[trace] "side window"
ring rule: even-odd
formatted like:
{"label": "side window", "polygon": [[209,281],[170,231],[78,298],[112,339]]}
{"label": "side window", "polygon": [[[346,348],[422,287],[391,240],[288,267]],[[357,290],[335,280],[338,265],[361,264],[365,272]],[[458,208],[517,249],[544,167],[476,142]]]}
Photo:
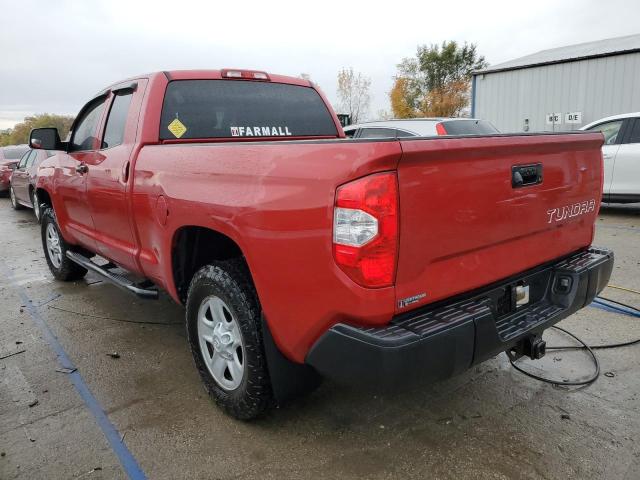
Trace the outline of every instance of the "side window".
{"label": "side window", "polygon": [[26,166],[27,168],[31,167],[34,163],[38,155],[36,150],[32,150],[31,154],[27,160]]}
{"label": "side window", "polygon": [[100,98],[89,104],[86,109],[82,112],[81,116],[75,125],[71,140],[69,147],[69,151],[93,150],[98,123],[100,119],[104,104],[104,98]]}
{"label": "side window", "polygon": [[397,130],[396,133],[396,137],[401,138],[406,137],[410,137],[415,136],[415,135],[409,132],[401,130]]}
{"label": "side window", "polygon": [[640,143],[640,118],[635,118],[631,130],[624,143]]}
{"label": "side window", "polygon": [[125,130],[126,122],[132,98],[132,93],[127,93],[125,94],[117,95],[114,97],[107,121],[101,148],[110,148],[122,144]]}
{"label": "side window", "polygon": [[363,128],[358,138],[396,138],[396,130],[389,128]]}
{"label": "side window", "polygon": [[618,134],[622,125],[623,120],[617,120],[608,122],[597,125],[588,129],[590,131],[599,131],[603,133],[605,140],[605,145],[612,145],[618,143]]}
{"label": "side window", "polygon": [[29,160],[35,153],[35,151],[31,150],[25,153],[21,158],[17,168],[22,169],[26,168],[27,164]]}

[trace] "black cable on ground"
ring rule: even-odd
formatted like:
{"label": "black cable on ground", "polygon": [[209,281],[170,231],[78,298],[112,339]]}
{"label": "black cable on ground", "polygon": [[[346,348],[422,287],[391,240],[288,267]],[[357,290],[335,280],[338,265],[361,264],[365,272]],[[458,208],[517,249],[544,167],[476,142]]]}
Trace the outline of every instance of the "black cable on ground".
{"label": "black cable on ground", "polygon": [[[595,372],[589,379],[576,381],[564,380],[559,381],[540,376],[527,371],[515,364],[515,361],[509,357],[510,363],[516,370],[525,375],[536,380],[546,383],[559,386],[584,386],[592,384],[599,378],[600,372],[600,366],[599,361],[593,350],[600,349],[610,349],[630,346],[640,344],[640,338],[626,342],[590,346],[576,336],[572,333],[558,326],[552,326],[551,328],[561,331],[575,339],[582,345],[572,346],[554,346],[546,347],[547,350],[553,350],[557,351],[566,350],[587,350],[592,358],[595,366]],[[601,299],[628,309],[632,311],[640,313],[640,309],[627,304],[604,297],[597,296],[596,300]],[[636,316],[619,308],[601,303],[600,304],[619,311],[619,313]]]}
{"label": "black cable on ground", "polygon": [[509,359],[510,363],[516,370],[525,375],[536,380],[546,383],[559,386],[585,386],[593,383],[600,377],[600,365],[597,357],[589,345],[588,345],[572,333],[558,326],[549,327],[563,332],[573,338],[582,345],[576,348],[588,350],[593,360],[595,367],[595,373],[589,378],[585,380],[578,380],[574,381],[568,380],[557,380],[551,379],[534,374],[523,369],[517,365],[515,363],[510,357]]}

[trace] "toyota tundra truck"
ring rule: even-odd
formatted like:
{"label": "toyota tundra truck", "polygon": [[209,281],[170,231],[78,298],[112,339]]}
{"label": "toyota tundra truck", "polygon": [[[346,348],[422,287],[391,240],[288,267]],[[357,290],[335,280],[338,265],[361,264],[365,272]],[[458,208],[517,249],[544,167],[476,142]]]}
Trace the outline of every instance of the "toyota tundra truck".
{"label": "toyota tundra truck", "polygon": [[186,308],[186,328],[194,362],[211,397],[229,414],[242,420],[256,417],[269,408],[315,387],[322,377],[349,384],[390,389],[447,378],[503,352],[537,358],[544,354],[543,331],[586,305],[606,286],[612,270],[613,253],[591,245],[602,192],[602,134],[583,132],[534,134],[419,137],[380,139],[347,139],[325,96],[308,80],[246,70],[161,71],[120,82],[101,91],[80,110],[68,141],[63,143],[55,129],[34,129],[29,146],[60,152],[41,163],[36,186],[42,209],[41,231],[44,253],[53,276],[60,281],[78,280],[90,271],[139,296],[154,300],[162,290]]}

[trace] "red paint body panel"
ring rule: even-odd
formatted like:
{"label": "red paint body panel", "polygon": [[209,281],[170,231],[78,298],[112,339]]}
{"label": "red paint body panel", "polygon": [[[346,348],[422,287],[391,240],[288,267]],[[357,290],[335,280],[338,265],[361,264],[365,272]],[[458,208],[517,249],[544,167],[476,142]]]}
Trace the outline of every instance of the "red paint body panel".
{"label": "red paint body panel", "polygon": [[[340,138],[307,140],[283,139],[232,139],[207,143],[190,140],[159,143],[159,124],[165,89],[171,79],[220,79],[220,71],[186,71],[153,74],[131,80],[138,82],[127,120],[123,146],[77,154],[60,154],[44,161],[39,171],[38,187],[49,192],[64,236],[69,242],[79,244],[158,284],[179,302],[173,278],[172,249],[179,230],[193,225],[221,232],[237,243],[247,260],[267,320],[278,347],[292,360],[303,362],[311,346],[330,327],[339,322],[372,326],[387,324],[395,314],[398,300],[426,291],[422,304],[444,298],[497,280],[591,244],[595,212],[556,225],[546,225],[548,209],[592,198],[599,204],[602,174],[600,150],[602,134],[590,134],[402,140],[346,141],[336,115],[330,110]],[[380,288],[361,288],[335,264],[332,248],[333,211],[337,186],[375,172],[398,172],[400,238],[395,286]],[[511,188],[511,165],[542,162],[545,181],[536,187]],[[270,75],[271,81],[312,87],[306,80]],[[90,168],[84,177],[74,169],[83,160]],[[95,135],[101,139],[106,112]],[[113,96],[108,89],[107,104]]]}
{"label": "red paint body panel", "polygon": [[[294,142],[277,142],[257,144],[206,144],[182,146],[147,146],[137,158],[133,199],[136,223],[142,247],[141,261],[144,274],[162,285],[177,299],[171,268],[171,245],[176,232],[182,227],[191,225],[207,227],[223,233],[235,241],[245,254],[267,319],[277,344],[291,358],[302,361],[313,342],[329,327],[338,321],[366,324],[382,324],[388,322],[394,311],[394,288],[368,289],[356,286],[334,263],[332,249],[332,227],[335,190],[340,183],[374,172],[395,169],[401,153],[398,142],[357,143],[348,141],[320,141],[312,143]],[[161,225],[155,213],[156,200],[161,195],[166,199],[169,211],[166,226]]]}

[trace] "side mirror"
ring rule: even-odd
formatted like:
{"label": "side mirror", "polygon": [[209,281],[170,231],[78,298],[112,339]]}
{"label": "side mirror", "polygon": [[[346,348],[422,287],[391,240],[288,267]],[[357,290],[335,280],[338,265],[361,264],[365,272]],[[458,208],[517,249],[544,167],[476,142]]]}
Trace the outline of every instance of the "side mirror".
{"label": "side mirror", "polygon": [[61,150],[62,148],[60,137],[56,128],[36,128],[31,131],[30,135],[29,146],[34,149],[57,150]]}

